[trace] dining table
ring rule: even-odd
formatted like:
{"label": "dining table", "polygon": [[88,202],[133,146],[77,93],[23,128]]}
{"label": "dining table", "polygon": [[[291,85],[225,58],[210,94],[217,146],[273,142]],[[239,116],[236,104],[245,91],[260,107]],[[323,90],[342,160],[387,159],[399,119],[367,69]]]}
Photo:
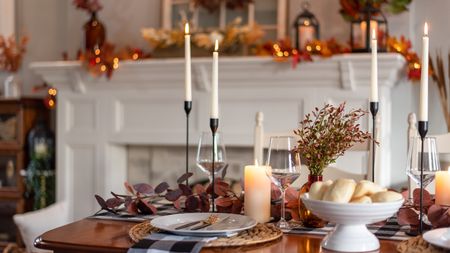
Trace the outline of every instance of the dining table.
{"label": "dining table", "polygon": [[[107,220],[90,218],[86,218],[54,229],[46,232],[39,236],[35,241],[35,246],[40,249],[51,250],[55,253],[92,253],[96,252],[105,253],[125,253],[134,244],[128,234],[129,230],[138,223],[130,221]],[[284,234],[282,237],[274,241],[252,246],[238,247],[203,248],[201,252],[206,253],[220,252],[221,253],[235,252],[262,253],[300,253],[329,252],[320,246],[323,236],[300,234]],[[399,241],[387,240],[380,240],[380,249],[374,252],[387,253],[392,253],[397,252],[396,247]]]}

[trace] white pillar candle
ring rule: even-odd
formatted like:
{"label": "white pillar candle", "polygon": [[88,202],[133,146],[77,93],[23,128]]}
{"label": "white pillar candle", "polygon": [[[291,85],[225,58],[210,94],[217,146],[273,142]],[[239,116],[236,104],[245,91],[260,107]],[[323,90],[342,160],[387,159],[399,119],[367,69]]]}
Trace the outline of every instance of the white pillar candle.
{"label": "white pillar candle", "polygon": [[422,57],[421,74],[420,97],[420,102],[419,121],[428,121],[428,77],[429,69],[428,71],[429,51],[429,44],[428,29],[428,25],[426,22],[424,26],[424,31],[422,49]]}
{"label": "white pillar candle", "polygon": [[377,44],[376,31],[374,28],[372,31],[371,48],[372,52],[371,63],[371,89],[370,102],[378,102],[378,77],[377,50]]}
{"label": "white pillar candle", "polygon": [[[307,26],[300,26],[299,29],[299,45],[300,49],[304,49],[305,48],[307,43],[312,41],[314,39],[315,35],[314,36],[315,30],[316,29],[308,24]],[[306,20],[305,22],[307,22]]]}
{"label": "white pillar candle", "polygon": [[271,208],[270,203],[271,199],[271,183],[265,171],[271,168],[268,166],[248,165],[250,166],[245,166],[244,173],[244,209],[245,215],[250,217],[254,219],[260,223],[264,223],[270,221],[270,212]]}
{"label": "white pillar candle", "polygon": [[186,23],[185,26],[185,101],[192,101],[192,95],[191,70],[191,44],[189,30],[189,23]]}
{"label": "white pillar candle", "polygon": [[450,206],[450,171],[438,171],[435,176],[435,180],[436,188],[435,187],[436,192],[435,196],[436,200],[436,204],[440,205],[449,206]]}
{"label": "white pillar candle", "polygon": [[212,86],[211,111],[210,118],[217,119],[219,118],[219,114],[218,95],[218,61],[219,57],[218,48],[218,40],[216,40],[215,43],[215,49],[213,53],[213,57],[212,78]]}

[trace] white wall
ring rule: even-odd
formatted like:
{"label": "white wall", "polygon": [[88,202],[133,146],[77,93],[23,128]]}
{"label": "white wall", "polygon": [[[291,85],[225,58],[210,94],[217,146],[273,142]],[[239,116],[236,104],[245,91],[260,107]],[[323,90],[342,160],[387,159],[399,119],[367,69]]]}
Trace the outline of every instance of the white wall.
{"label": "white wall", "polygon": [[[78,48],[82,47],[83,43],[82,25],[90,18],[87,13],[74,9],[71,0],[16,0],[17,6],[17,29],[19,34],[27,34],[31,38],[25,61],[23,76],[28,92],[31,86],[38,84],[42,81],[25,69],[27,64],[32,61],[55,60],[61,59],[61,53],[66,50],[73,59]],[[115,43],[119,47],[130,45],[149,49],[145,42],[140,35],[140,27],[160,27],[160,0],[100,0],[105,7],[99,14],[99,18],[106,26],[108,40]],[[450,22],[448,15],[450,11],[450,0],[413,0],[410,12],[388,17],[390,33],[397,36],[402,35],[412,39],[415,50],[420,52],[422,27],[426,19],[430,24],[430,34],[431,56],[439,48],[445,53],[450,46],[450,37],[448,33]],[[391,119],[397,127],[392,130],[397,138],[393,143],[396,154],[392,156],[394,167],[399,169],[392,172],[393,181],[397,183],[405,182],[406,178],[404,171],[406,156],[406,123],[407,113],[411,111],[417,111],[418,87],[405,80],[399,84],[393,92],[393,106],[404,108],[398,115],[392,115]],[[344,21],[339,14],[339,4],[337,0],[310,0],[312,10],[317,16],[321,23],[321,37],[325,39],[334,37],[341,41],[348,42],[349,34],[349,24]],[[430,88],[430,134],[446,133],[445,124],[443,120],[435,84],[431,83]],[[290,0],[289,9],[290,20],[289,27],[300,10],[300,4],[303,0]]]}

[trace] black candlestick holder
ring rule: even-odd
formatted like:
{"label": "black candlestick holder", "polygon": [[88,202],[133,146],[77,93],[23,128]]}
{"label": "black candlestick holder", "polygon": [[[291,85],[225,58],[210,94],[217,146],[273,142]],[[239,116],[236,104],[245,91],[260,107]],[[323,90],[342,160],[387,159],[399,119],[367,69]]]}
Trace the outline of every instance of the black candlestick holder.
{"label": "black candlestick holder", "polygon": [[379,109],[379,102],[370,102],[370,110],[372,117],[372,180],[375,184],[375,164],[376,156],[375,158],[376,152],[376,116]]}
{"label": "black candlestick holder", "polygon": [[423,234],[423,189],[423,177],[424,157],[424,140],[427,134],[428,130],[428,121],[419,121],[418,124],[418,128],[419,134],[421,138],[421,150],[420,157],[421,155],[420,164],[420,192],[419,209],[420,207],[419,214],[419,234]]}
{"label": "black candlestick holder", "polygon": [[216,135],[219,124],[219,119],[217,118],[211,118],[210,121],[210,126],[212,134],[212,172],[211,170],[212,176],[212,183],[211,181],[212,189],[211,199],[212,205],[212,212],[215,212],[215,161],[216,153],[215,155],[216,147]]}
{"label": "black candlestick holder", "polygon": [[[186,156],[185,172],[186,174],[189,173],[189,118],[190,112],[192,108],[192,101],[185,101],[184,104],[184,108],[186,115],[186,144],[185,148],[186,148],[185,152]],[[186,181],[186,185],[189,186],[189,181],[187,177]]]}

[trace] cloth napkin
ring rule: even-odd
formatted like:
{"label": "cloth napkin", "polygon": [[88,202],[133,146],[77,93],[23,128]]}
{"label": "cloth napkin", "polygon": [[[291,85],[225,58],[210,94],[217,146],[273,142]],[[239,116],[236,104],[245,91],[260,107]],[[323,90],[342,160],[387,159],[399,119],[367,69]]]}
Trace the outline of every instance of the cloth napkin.
{"label": "cloth napkin", "polygon": [[143,239],[128,250],[128,253],[167,253],[171,252],[176,253],[198,253],[206,243],[212,240],[217,239],[217,237],[197,237],[179,236],[170,234],[158,233],[153,233]]}

